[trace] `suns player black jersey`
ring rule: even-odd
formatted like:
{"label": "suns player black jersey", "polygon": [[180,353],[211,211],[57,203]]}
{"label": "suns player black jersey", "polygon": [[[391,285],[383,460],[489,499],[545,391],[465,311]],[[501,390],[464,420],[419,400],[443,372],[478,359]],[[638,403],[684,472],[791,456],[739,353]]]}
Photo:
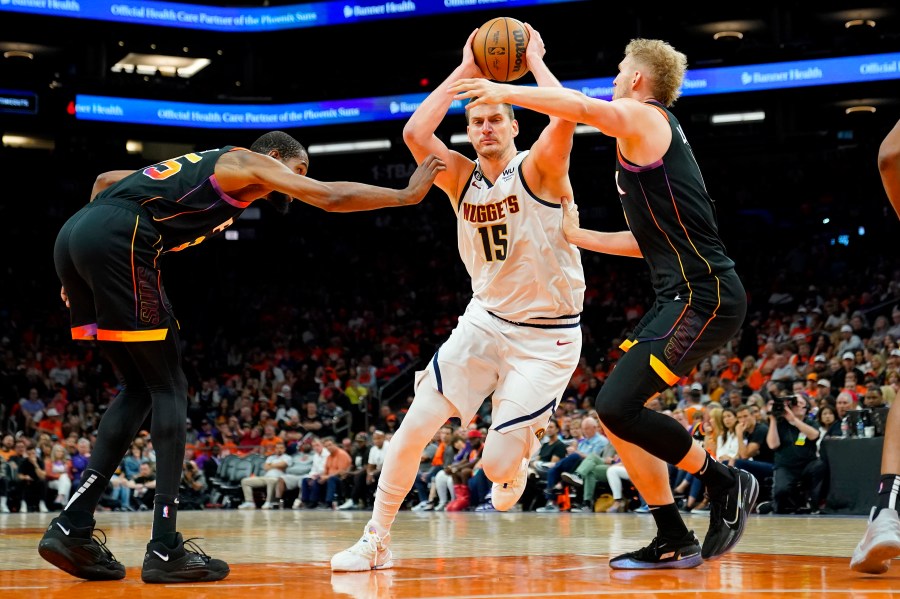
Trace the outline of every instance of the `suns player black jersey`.
{"label": "suns player black jersey", "polygon": [[214,172],[216,163],[223,154],[232,151],[247,151],[242,148],[226,146],[222,148],[186,154],[139,170],[116,183],[97,195],[97,199],[111,197],[132,201],[141,206],[149,215],[155,228],[162,238],[162,252],[175,252],[197,244],[229,227],[251,202],[242,202],[230,197],[219,188]]}
{"label": "suns player black jersey", "polygon": [[718,275],[733,269],[734,263],[726,254],[724,246],[719,236],[714,203],[708,195],[703,178],[688,141],[678,121],[672,113],[656,102],[651,102],[667,119],[672,130],[671,144],[661,160],[649,165],[638,166],[631,163],[617,150],[616,182],[627,221],[650,268],[654,291],[662,298],[713,307],[719,304]]}

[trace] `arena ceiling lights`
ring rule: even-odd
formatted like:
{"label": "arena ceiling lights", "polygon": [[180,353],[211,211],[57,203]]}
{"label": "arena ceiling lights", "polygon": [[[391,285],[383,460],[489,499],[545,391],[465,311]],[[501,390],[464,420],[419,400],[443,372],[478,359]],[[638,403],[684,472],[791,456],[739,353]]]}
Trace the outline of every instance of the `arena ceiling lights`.
{"label": "arena ceiling lights", "polygon": [[194,58],[153,54],[129,53],[112,66],[110,71],[118,73],[135,73],[141,75],[154,75],[159,74],[163,76],[189,78],[210,64],[211,60],[204,58]]}

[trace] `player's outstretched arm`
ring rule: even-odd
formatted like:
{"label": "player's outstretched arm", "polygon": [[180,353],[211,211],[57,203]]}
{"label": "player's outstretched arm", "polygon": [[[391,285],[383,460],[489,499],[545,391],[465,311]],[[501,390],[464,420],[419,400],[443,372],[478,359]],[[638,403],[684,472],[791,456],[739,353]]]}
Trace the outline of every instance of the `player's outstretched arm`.
{"label": "player's outstretched arm", "polygon": [[507,84],[500,84],[480,79],[462,79],[453,83],[449,89],[455,94],[454,99],[471,99],[471,105],[507,103],[522,107],[577,123],[582,123],[596,127],[604,134],[618,138],[638,136],[647,119],[646,112],[648,107],[635,100],[624,98],[613,101],[591,98],[576,90],[559,87],[531,87]]}
{"label": "player's outstretched arm", "polygon": [[643,256],[635,238],[631,231],[609,232],[602,232],[581,228],[577,205],[571,200],[564,197],[562,201],[563,215],[563,231],[566,238],[569,242],[581,248],[605,254],[639,258]]}
{"label": "player's outstretched arm", "polygon": [[245,185],[255,184],[284,193],[295,199],[331,212],[354,212],[389,207],[414,205],[421,201],[430,189],[437,175],[445,170],[444,162],[433,155],[426,156],[411,177],[406,188],[400,190],[354,182],[323,182],[295,173],[280,162],[270,157],[252,152],[240,152],[240,168],[244,171]]}

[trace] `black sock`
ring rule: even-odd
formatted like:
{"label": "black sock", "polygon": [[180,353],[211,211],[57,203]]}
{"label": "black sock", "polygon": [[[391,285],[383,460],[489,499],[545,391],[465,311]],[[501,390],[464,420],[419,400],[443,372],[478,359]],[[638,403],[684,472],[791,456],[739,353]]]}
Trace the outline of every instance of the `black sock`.
{"label": "black sock", "polygon": [[[70,500],[64,509],[64,511],[74,525],[81,527],[90,525],[94,522],[92,515],[108,483],[108,479],[95,470],[85,469],[78,487]],[[84,520],[83,516],[75,515],[73,520],[73,514],[79,512],[86,512],[90,517],[89,521]]]}
{"label": "black sock", "polygon": [[178,504],[176,496],[168,496],[157,493],[154,497],[154,511],[151,538],[156,541],[165,541],[167,546],[172,547],[175,542],[177,507]]}
{"label": "black sock", "polygon": [[80,510],[66,510],[60,515],[64,515],[75,528],[83,528],[92,527],[95,521],[91,512]]}
{"label": "black sock", "polygon": [[711,491],[717,491],[731,486],[734,482],[734,477],[729,468],[717,461],[707,452],[704,464],[699,471],[693,474],[699,478]]}
{"label": "black sock", "polygon": [[658,536],[670,540],[679,540],[686,536],[689,532],[675,504],[671,503],[666,505],[657,506],[653,505],[648,505],[651,514],[654,518],[658,529]]}
{"label": "black sock", "polygon": [[878,501],[873,519],[878,516],[882,509],[898,509],[898,494],[900,494],[900,475],[894,474],[884,474],[880,481],[878,493]]}

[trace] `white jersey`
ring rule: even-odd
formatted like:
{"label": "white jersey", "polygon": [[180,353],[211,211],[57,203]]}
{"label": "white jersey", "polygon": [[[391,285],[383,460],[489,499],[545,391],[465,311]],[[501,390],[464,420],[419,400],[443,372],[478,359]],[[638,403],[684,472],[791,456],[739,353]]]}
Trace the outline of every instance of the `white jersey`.
{"label": "white jersey", "polygon": [[583,308],[585,281],[579,249],[564,238],[561,225],[561,204],[547,202],[535,196],[529,189],[522,175],[521,166],[529,151],[518,153],[509,163],[497,181],[492,183],[486,180],[477,161],[459,203],[457,212],[458,247],[461,258],[472,280],[473,300],[490,313],[512,322],[528,322],[537,319],[555,319],[579,315]]}

